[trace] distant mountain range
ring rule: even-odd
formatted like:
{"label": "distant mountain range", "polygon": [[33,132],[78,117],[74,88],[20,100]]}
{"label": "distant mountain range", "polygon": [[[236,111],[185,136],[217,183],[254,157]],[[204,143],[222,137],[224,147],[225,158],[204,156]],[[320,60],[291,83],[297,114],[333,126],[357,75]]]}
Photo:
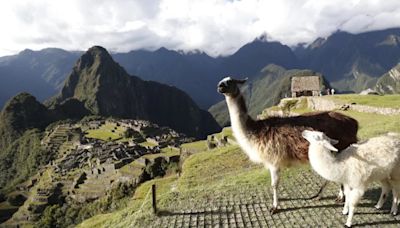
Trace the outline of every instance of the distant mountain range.
{"label": "distant mountain range", "polygon": [[65,82],[64,86],[59,94],[46,102],[51,108],[57,108],[72,100],[78,103],[82,103],[89,113],[104,116],[110,116],[133,119],[142,119],[149,120],[162,126],[168,126],[187,135],[202,138],[213,132],[218,131],[219,127],[209,113],[198,108],[196,104],[187,94],[172,86],[168,86],[157,82],[145,81],[135,76],[131,76],[117,63],[113,59],[105,49],[96,45],[83,54],[79,59]]}
{"label": "distant mountain range", "polygon": [[46,128],[59,121],[78,120],[85,116],[94,115],[107,117],[148,120],[161,126],[168,126],[191,137],[203,138],[212,133],[222,130],[209,112],[200,109],[192,99],[184,92],[174,87],[151,81],[145,81],[135,76],[130,76],[111,56],[104,48],[96,46],[91,48],[80,56],[58,94],[47,101],[43,104],[30,94],[25,92],[18,94],[7,101],[0,113],[0,191],[9,191],[4,186],[14,186],[36,172],[38,167],[45,165],[54,155],[51,150],[42,147],[41,142]]}
{"label": "distant mountain range", "polygon": [[390,29],[357,34],[352,34],[344,32],[337,32],[325,39],[318,39],[310,45],[305,48],[300,47],[294,50],[302,66],[322,73],[333,86],[343,91],[350,91],[359,92],[366,88],[374,87],[378,77],[386,73],[400,61],[400,29]]}
{"label": "distant mountain range", "polygon": [[[269,42],[262,38],[245,45],[232,55],[223,57],[211,57],[201,52],[183,53],[162,48],[155,51],[138,50],[125,53],[112,53],[113,58],[125,68],[129,74],[138,76],[145,80],[152,80],[174,86],[188,93],[200,107],[207,108],[223,99],[216,91],[215,87],[217,82],[224,76],[229,75],[243,77],[255,77],[261,69],[269,64],[275,64],[287,69],[308,69],[322,73],[327,80],[336,88],[341,91],[358,92],[366,88],[375,87],[377,80],[400,62],[400,29],[396,28],[359,34],[352,34],[344,32],[337,32],[326,38],[320,38],[308,46],[300,46],[290,48],[277,42]],[[69,74],[74,63],[82,53],[78,52],[69,52],[59,49],[45,49],[40,51],[25,50],[18,54],[13,56],[0,57],[0,107],[8,99],[19,92],[25,91],[31,93],[42,101],[59,91],[64,81]]]}
{"label": "distant mountain range", "polygon": [[96,115],[135,119],[142,119],[149,120],[162,126],[167,126],[193,137],[202,138],[221,129],[208,112],[200,109],[189,96],[177,88],[154,82],[144,81],[135,76],[128,75],[124,69],[116,63],[104,48],[96,46],[91,48],[79,58],[65,82],[60,93],[47,101],[45,106],[38,102],[35,97],[27,93],[19,94],[8,101],[0,114],[0,150],[17,138],[27,129],[36,128],[40,129],[57,120],[68,119],[79,119],[87,115]]}

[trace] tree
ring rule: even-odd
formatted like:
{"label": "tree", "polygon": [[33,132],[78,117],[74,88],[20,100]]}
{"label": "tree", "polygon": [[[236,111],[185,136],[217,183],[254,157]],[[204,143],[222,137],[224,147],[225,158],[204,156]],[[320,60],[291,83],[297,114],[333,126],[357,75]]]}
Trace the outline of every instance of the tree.
{"label": "tree", "polygon": [[135,132],[132,128],[127,128],[124,132],[124,134],[123,134],[125,138],[129,138],[133,137],[133,136]]}

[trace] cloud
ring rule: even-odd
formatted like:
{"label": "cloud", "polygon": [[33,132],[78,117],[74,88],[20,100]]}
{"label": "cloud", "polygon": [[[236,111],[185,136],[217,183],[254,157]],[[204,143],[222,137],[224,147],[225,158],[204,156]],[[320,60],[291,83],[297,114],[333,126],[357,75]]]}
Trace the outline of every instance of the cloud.
{"label": "cloud", "polygon": [[400,26],[400,0],[282,0],[278,1],[268,0],[156,0],[116,0],[112,1],[100,0],[10,0],[0,2],[0,27],[2,31],[0,38],[0,55],[11,54],[26,48],[37,49],[56,47],[72,50],[84,50],[94,45],[101,45],[111,50],[121,52],[138,49],[148,49],[153,50],[163,46],[171,49],[188,51],[198,49],[214,56],[231,54],[243,45],[266,33],[269,40],[279,41],[288,45],[294,45],[300,43],[309,43],[319,37],[325,37],[338,30],[356,33]]}

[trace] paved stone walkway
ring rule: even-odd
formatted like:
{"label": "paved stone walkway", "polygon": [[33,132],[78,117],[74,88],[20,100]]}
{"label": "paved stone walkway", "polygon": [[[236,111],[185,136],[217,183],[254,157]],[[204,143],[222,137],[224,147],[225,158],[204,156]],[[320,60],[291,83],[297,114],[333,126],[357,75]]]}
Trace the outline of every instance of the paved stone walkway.
{"label": "paved stone walkway", "polygon": [[[170,207],[166,208],[161,208],[161,213],[152,222],[151,227],[272,227],[343,227],[347,216],[341,214],[342,205],[334,202],[338,188],[336,184],[329,184],[323,194],[323,198],[318,201],[309,199],[322,183],[322,179],[309,171],[305,171],[288,178],[283,178],[280,190],[280,211],[274,215],[270,215],[268,208],[270,207],[272,200],[269,187],[264,186],[255,188],[242,188],[233,193],[219,194],[210,193],[207,199],[199,200],[195,201],[189,198],[178,202],[172,203]],[[383,210],[379,211],[373,207],[379,198],[380,190],[377,186],[373,186],[367,191],[357,209],[356,214],[353,220],[354,227],[400,227],[400,215],[395,217],[388,214],[390,208],[391,200],[387,200]]]}

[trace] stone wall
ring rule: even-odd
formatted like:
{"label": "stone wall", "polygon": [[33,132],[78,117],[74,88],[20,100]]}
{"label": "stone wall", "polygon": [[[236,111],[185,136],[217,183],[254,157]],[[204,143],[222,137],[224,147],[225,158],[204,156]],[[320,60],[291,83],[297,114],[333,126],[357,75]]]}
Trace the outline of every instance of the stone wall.
{"label": "stone wall", "polygon": [[319,111],[326,111],[338,109],[344,104],[340,104],[328,99],[326,99],[323,97],[308,97],[307,100],[308,108]]}
{"label": "stone wall", "polygon": [[384,115],[393,115],[400,114],[400,109],[389,108],[379,107],[375,107],[371,106],[354,104],[350,104],[343,102],[335,101],[321,97],[309,97],[308,100],[308,108],[319,111],[340,110],[342,107],[347,106],[348,110],[352,110],[360,112],[370,113],[374,113]]}
{"label": "stone wall", "polygon": [[360,112],[364,112],[380,114],[385,115],[396,115],[400,114],[400,109],[388,108],[384,108],[376,107],[361,105],[352,105],[351,104],[350,109]]}

